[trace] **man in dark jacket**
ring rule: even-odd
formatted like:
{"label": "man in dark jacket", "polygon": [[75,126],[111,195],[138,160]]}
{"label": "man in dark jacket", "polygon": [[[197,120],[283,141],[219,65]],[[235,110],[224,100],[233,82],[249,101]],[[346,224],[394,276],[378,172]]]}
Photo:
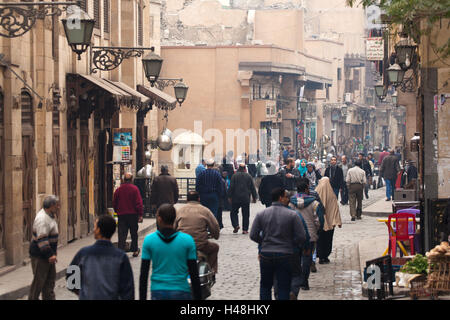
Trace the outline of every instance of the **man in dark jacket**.
{"label": "man in dark jacket", "polygon": [[[68,286],[68,289],[79,295],[79,300],[134,300],[135,294],[133,274],[128,257],[125,252],[113,246],[111,239],[116,229],[116,223],[113,217],[109,215],[102,215],[96,221],[94,227],[95,244],[81,249],[76,255],[72,261],[66,275],[67,283],[73,286]],[[78,275],[73,266],[78,266],[80,272]],[[80,276],[78,289],[76,276]]]}
{"label": "man in dark jacket", "polygon": [[366,178],[367,182],[364,187],[364,193],[367,199],[369,198],[368,193],[369,187],[372,183],[372,180],[373,174],[371,166],[369,162],[370,161],[366,159],[363,153],[359,153],[358,155],[358,159],[362,162],[362,168],[365,172],[366,174]]}
{"label": "man in dark jacket", "polygon": [[272,206],[258,213],[254,219],[250,235],[250,239],[258,243],[260,249],[259,258],[261,274],[260,289],[260,300],[271,300],[272,296],[271,292],[274,282],[274,276],[276,279],[278,296],[278,300],[289,300],[290,296],[292,276],[293,271],[292,262],[294,251],[302,246],[306,239],[306,233],[300,216],[293,210],[286,207],[289,203],[288,192],[282,188],[277,188],[272,191],[272,198],[274,202]]}
{"label": "man in dark jacket", "polygon": [[269,162],[265,165],[268,171],[268,175],[264,176],[261,181],[258,191],[259,198],[262,204],[265,204],[266,208],[272,206],[272,191],[276,188],[283,188],[284,186],[282,178],[276,172],[276,168],[274,164]]}
{"label": "man in dark jacket", "polygon": [[138,257],[140,250],[138,247],[138,223],[143,222],[143,201],[139,189],[132,183],[133,177],[131,173],[125,173],[124,177],[124,181],[121,185],[115,192],[113,198],[113,207],[118,216],[118,248],[124,250],[129,229],[130,230],[131,238],[131,242],[130,251],[132,251],[134,257]]}
{"label": "man in dark jacket", "polygon": [[336,156],[332,156],[330,160],[330,165],[326,170],[324,176],[329,177],[330,181],[330,183],[337,198],[338,198],[339,191],[343,188],[344,182],[343,171],[341,167],[337,166],[337,160]]}
{"label": "man in dark jacket", "polygon": [[390,155],[384,158],[380,168],[380,175],[385,179],[386,185],[386,201],[393,199],[395,187],[395,183],[397,178],[397,174],[400,169],[399,163],[398,159],[393,150],[391,150]]}
{"label": "man in dark jacket", "polygon": [[179,194],[179,190],[178,185],[176,179],[169,174],[167,166],[163,165],[161,167],[161,174],[155,178],[151,186],[151,202],[158,208],[165,203],[172,204],[172,205],[178,202]]}
{"label": "man in dark jacket", "polygon": [[233,233],[237,233],[239,229],[238,213],[240,208],[242,208],[243,234],[248,234],[249,223],[250,207],[250,197],[253,196],[253,201],[255,204],[257,197],[257,193],[252,178],[249,174],[245,172],[245,163],[241,163],[237,172],[232,176],[230,187],[228,191],[228,196],[232,205],[231,213],[230,214],[232,225],[234,228]]}
{"label": "man in dark jacket", "polygon": [[286,161],[286,166],[282,169],[281,169],[279,173],[283,181],[285,189],[289,191],[290,192],[289,196],[290,196],[294,195],[297,191],[297,182],[300,177],[300,173],[298,169],[296,168],[295,167],[295,160],[292,158],[288,158]]}

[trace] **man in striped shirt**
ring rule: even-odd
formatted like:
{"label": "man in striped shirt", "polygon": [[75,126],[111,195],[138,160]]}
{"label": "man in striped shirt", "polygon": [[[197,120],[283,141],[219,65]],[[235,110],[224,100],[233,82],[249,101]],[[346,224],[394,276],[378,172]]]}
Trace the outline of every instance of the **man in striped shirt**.
{"label": "man in striped shirt", "polygon": [[196,180],[196,190],[200,196],[200,203],[204,206],[211,210],[217,220],[217,214],[219,206],[219,201],[222,196],[224,191],[223,186],[222,178],[218,170],[213,167],[215,163],[214,159],[209,159],[206,164],[208,168],[200,173]]}
{"label": "man in striped shirt", "polygon": [[45,198],[43,203],[43,207],[37,214],[33,224],[32,233],[33,233],[29,251],[31,258],[32,269],[34,277],[32,282],[28,299],[31,300],[38,300],[42,292],[42,300],[55,300],[54,290],[56,275],[56,269],[55,265],[57,261],[58,229],[58,225],[56,220],[56,216],[59,210],[60,206],[58,197],[52,195]]}

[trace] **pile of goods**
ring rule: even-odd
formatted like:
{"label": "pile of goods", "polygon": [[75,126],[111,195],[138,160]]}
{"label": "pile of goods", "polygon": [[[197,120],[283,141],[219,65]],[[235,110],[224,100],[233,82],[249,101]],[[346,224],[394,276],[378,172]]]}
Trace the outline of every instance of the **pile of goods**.
{"label": "pile of goods", "polygon": [[450,258],[450,247],[449,243],[444,241],[439,245],[438,245],[430,251],[426,253],[426,257],[430,259],[431,260],[448,257]]}
{"label": "pile of goods", "polygon": [[425,254],[428,259],[429,267],[428,275],[427,287],[432,289],[438,291],[450,292],[450,246],[448,242],[441,242],[441,244],[436,246],[435,248]]}
{"label": "pile of goods", "polygon": [[400,269],[400,272],[411,274],[427,274],[428,264],[428,262],[426,258],[420,254],[416,254],[412,260],[406,262],[404,266]]}

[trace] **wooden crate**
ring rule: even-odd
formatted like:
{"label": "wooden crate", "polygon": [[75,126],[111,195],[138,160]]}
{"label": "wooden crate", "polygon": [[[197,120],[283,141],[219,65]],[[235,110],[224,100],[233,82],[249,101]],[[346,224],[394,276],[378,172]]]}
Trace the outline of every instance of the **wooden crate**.
{"label": "wooden crate", "polygon": [[429,258],[428,261],[429,267],[429,271],[427,281],[427,287],[436,291],[441,292],[450,292],[450,256],[439,256],[441,257]]}

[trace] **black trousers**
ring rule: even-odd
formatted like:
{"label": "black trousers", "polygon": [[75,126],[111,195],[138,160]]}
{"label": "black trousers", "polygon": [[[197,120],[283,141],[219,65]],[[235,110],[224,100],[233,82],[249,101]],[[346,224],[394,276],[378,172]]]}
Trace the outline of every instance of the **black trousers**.
{"label": "black trousers", "polygon": [[135,253],[138,249],[138,226],[139,214],[125,214],[118,216],[118,248],[126,251],[126,241],[128,234],[128,230],[130,230],[131,238],[131,242],[130,251]]}
{"label": "black trousers", "polygon": [[329,231],[324,231],[322,229],[319,233],[319,238],[317,242],[317,255],[321,260],[324,259],[328,258],[332,251],[332,246],[334,231],[334,229],[333,229]]}
{"label": "black trousers", "polygon": [[232,208],[230,214],[231,221],[234,228],[238,226],[239,226],[239,223],[238,214],[240,207],[242,210],[242,219],[243,231],[248,231],[249,227],[250,204],[249,202],[248,202],[235,202],[237,203],[232,203]]}

